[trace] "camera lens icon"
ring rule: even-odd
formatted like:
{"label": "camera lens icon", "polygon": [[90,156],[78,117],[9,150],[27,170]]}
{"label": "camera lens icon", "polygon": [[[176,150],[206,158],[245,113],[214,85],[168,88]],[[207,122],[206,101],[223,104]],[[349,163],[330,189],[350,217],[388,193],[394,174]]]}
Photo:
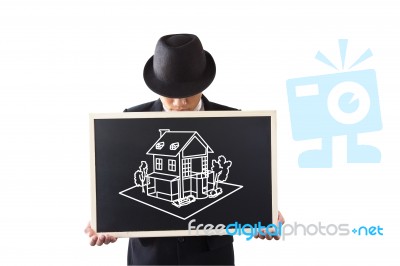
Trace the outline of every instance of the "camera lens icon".
{"label": "camera lens icon", "polygon": [[345,82],[342,82],[336,85],[330,92],[328,96],[327,102],[327,106],[330,114],[336,121],[342,124],[355,124],[360,122],[367,116],[370,109],[370,98],[368,93],[365,88],[358,83],[349,81]]}

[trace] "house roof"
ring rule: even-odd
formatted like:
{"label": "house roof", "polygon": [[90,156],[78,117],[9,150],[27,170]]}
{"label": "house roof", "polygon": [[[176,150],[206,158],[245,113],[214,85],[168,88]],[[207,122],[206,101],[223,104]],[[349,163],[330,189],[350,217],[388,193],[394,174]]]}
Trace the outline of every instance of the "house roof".
{"label": "house roof", "polygon": [[162,155],[171,156],[175,157],[196,137],[203,146],[208,149],[208,153],[213,153],[212,149],[209,146],[201,137],[196,131],[167,131],[154,143],[147,153],[149,155]]}

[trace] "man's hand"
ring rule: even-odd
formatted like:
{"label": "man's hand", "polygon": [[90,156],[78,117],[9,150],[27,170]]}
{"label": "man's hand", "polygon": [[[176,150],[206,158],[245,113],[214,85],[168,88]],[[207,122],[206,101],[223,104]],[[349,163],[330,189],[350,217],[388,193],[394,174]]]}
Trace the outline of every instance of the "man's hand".
{"label": "man's hand", "polygon": [[117,238],[109,235],[99,234],[96,233],[91,227],[90,221],[84,231],[90,238],[90,245],[92,246],[96,246],[94,245],[100,246],[104,244],[107,245],[110,243],[113,243],[117,241]]}
{"label": "man's hand", "polygon": [[[268,234],[264,231],[263,230],[264,234],[258,234],[253,237],[255,238],[259,238],[263,240],[265,239],[269,240],[276,239],[274,240],[278,240],[280,239],[280,235],[272,236]],[[280,211],[278,211],[278,223],[281,223],[283,225],[285,222],[285,220]],[[274,233],[274,230],[270,230],[271,233]]]}

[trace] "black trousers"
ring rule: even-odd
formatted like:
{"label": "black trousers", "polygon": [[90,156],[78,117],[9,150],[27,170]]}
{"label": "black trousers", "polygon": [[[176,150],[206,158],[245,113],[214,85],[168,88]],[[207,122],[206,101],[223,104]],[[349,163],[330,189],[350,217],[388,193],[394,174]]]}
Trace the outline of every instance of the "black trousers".
{"label": "black trousers", "polygon": [[171,237],[149,238],[132,238],[129,240],[128,253],[128,265],[234,265],[233,237],[229,236],[195,236],[191,237]]}

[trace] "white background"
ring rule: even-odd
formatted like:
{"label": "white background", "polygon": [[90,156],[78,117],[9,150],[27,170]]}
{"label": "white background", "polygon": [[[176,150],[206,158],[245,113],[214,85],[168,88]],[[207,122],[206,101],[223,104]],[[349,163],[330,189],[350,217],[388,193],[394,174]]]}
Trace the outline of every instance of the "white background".
{"label": "white background", "polygon": [[[348,236],[292,236],[283,241],[246,241],[244,237],[235,237],[236,265],[399,265],[398,251],[399,225],[399,140],[398,103],[400,94],[399,63],[399,10],[393,1],[188,1],[118,1],[114,0],[24,1],[0,1],[0,265],[24,264],[43,265],[71,264],[86,265],[125,265],[126,259],[127,239],[119,239],[116,244],[100,247],[90,247],[83,231],[90,217],[89,182],[89,139],[88,114],[92,112],[120,112],[125,108],[155,99],[156,95],[147,88],[142,77],[144,64],[153,53],[158,37],[173,33],[193,33],[199,36],[205,49],[213,55],[217,65],[216,79],[204,94],[213,101],[247,110],[276,109],[278,113],[278,151],[279,207],[288,223],[346,223],[352,226],[381,226],[385,235],[364,237]],[[334,138],[334,167],[330,169],[300,169],[297,164],[297,154],[312,146],[314,142],[297,142],[292,140],[285,83],[290,78],[338,73],[313,58],[319,49],[338,65],[340,61],[337,39],[349,38],[348,58],[351,62],[369,47],[375,55],[354,69],[376,69],[383,124],[383,130],[359,136],[362,142],[377,146],[382,151],[382,162],[378,164],[346,164],[345,137]]]}

